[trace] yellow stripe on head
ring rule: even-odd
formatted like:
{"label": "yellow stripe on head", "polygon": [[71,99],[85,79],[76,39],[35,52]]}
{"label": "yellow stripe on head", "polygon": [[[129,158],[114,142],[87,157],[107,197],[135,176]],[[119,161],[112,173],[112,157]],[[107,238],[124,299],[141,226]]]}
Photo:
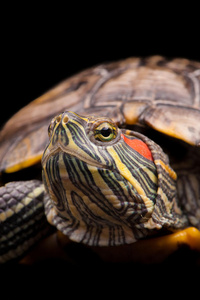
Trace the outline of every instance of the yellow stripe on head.
{"label": "yellow stripe on head", "polygon": [[169,175],[173,180],[176,180],[177,178],[177,173],[176,175],[175,171],[173,171],[171,167],[163,162],[163,161],[159,159],[160,160],[155,160],[155,164],[158,165],[160,165]]}

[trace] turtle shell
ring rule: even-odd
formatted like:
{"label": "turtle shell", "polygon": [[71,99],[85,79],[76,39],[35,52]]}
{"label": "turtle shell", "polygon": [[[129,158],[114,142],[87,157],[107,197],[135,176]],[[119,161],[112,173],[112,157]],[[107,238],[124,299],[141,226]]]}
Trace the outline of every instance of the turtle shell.
{"label": "turtle shell", "polygon": [[182,140],[192,145],[200,146],[200,63],[184,59],[179,59],[167,60],[159,55],[145,59],[137,58],[132,58],[112,63],[100,65],[82,72],[64,81],[48,92],[35,100],[23,108],[8,121],[3,128],[0,134],[0,171],[13,172],[40,162],[43,151],[48,140],[47,129],[51,119],[57,114],[63,111],[68,110],[77,112],[81,114],[87,114],[107,116],[113,119],[119,126],[123,126],[135,124],[146,125],[165,134]]}

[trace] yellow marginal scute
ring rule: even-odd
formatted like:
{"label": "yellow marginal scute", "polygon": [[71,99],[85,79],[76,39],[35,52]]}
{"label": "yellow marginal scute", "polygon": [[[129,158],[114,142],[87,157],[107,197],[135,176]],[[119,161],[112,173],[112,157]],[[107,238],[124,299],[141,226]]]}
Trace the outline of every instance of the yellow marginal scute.
{"label": "yellow marginal scute", "polygon": [[16,172],[20,170],[36,164],[40,162],[42,157],[42,153],[40,154],[39,154],[35,156],[30,157],[27,159],[19,163],[6,168],[5,171],[7,173],[11,173]]}

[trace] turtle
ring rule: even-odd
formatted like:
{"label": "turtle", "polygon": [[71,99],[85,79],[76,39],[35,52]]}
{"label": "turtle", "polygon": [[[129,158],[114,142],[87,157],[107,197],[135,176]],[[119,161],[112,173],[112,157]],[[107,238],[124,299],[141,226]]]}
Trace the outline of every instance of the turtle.
{"label": "turtle", "polygon": [[0,199],[0,262],[21,261],[39,241],[54,237],[52,244],[58,242],[66,250],[68,244],[79,245],[91,250],[103,260],[126,261],[138,261],[163,260],[182,246],[200,253],[200,62],[182,58],[166,58],[161,56],[133,57],[106,63],[92,67],[70,77],[24,107],[6,122],[0,133],[0,166],[1,176]]}

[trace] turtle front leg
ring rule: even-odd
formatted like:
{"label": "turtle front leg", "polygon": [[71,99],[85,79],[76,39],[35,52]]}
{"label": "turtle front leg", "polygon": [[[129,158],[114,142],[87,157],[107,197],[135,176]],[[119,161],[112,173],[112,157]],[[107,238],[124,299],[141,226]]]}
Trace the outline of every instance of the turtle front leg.
{"label": "turtle front leg", "polygon": [[43,199],[45,195],[44,187],[42,182],[38,180],[33,180],[29,181],[19,181],[11,182],[0,188],[0,264],[15,259],[20,258],[40,239],[50,231],[50,226],[47,221],[44,212]]}

